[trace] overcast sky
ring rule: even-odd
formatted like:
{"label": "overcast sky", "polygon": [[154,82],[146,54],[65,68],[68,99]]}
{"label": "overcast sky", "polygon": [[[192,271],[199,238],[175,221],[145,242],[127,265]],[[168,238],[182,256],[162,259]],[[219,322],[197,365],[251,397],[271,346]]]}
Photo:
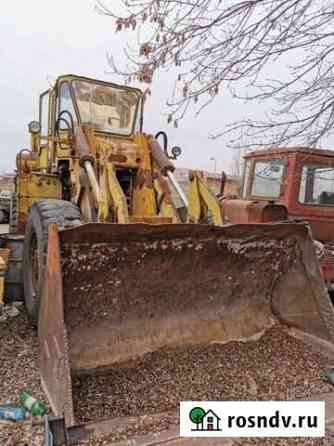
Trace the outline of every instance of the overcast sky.
{"label": "overcast sky", "polygon": [[[121,54],[126,38],[136,39],[136,34],[127,35],[115,34],[111,19],[94,11],[94,0],[66,1],[36,0],[32,2],[12,1],[2,2],[0,24],[0,49],[1,65],[0,90],[2,103],[1,120],[0,171],[14,169],[15,157],[18,150],[29,147],[29,138],[26,125],[33,119],[38,119],[38,98],[40,93],[47,89],[59,75],[69,73],[85,75],[109,81],[116,81],[108,66],[106,54],[112,50],[114,54]],[[223,129],[227,122],[242,117],[243,105],[234,102],[226,96],[219,97],[210,109],[196,118],[190,113],[177,130],[166,124],[168,109],[166,102],[173,86],[171,73],[163,73],[153,81],[152,95],[147,106],[145,118],[145,131],[151,134],[163,129],[169,133],[170,145],[180,145],[184,151],[178,162],[179,166],[213,170],[214,163],[210,158],[214,157],[217,161],[217,170],[230,171],[237,152],[225,147],[224,140],[210,140],[208,136],[215,131]]]}

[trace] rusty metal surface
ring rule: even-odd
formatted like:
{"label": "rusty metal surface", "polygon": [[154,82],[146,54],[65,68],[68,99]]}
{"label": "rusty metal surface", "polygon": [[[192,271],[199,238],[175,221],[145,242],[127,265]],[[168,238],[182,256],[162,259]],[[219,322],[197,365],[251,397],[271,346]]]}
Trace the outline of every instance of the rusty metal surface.
{"label": "rusty metal surface", "polygon": [[[334,227],[333,212],[333,206],[324,204],[314,203],[304,203],[300,202],[299,197],[300,181],[290,181],[291,178],[301,178],[304,165],[322,166],[325,168],[330,168],[334,166],[334,157],[332,151],[323,150],[299,147],[292,147],[290,148],[269,149],[261,151],[252,152],[246,155],[245,159],[256,161],[274,159],[278,157],[285,163],[285,173],[280,196],[274,199],[275,202],[285,205],[288,210],[289,219],[296,219],[308,221],[312,228],[314,238],[324,242],[333,241],[333,231]],[[260,197],[253,197],[251,193],[251,176],[246,189],[246,196],[247,200],[254,200],[266,202],[265,197],[262,201]],[[235,223],[242,222],[235,219]]]}
{"label": "rusty metal surface", "polygon": [[[213,226],[181,224],[152,225],[142,224],[88,224],[58,232],[55,225],[50,225],[45,293],[41,308],[39,325],[40,359],[42,382],[55,414],[65,416],[67,426],[76,426],[73,405],[71,375],[84,372],[95,373],[114,364],[136,358],[146,353],[163,347],[214,341],[222,342],[255,339],[275,323],[280,322],[331,343],[334,338],[334,319],[333,310],[322,280],[311,237],[305,224],[286,224]],[[130,421],[126,418],[74,427],[72,433],[75,438],[110,432],[112,426]],[[178,438],[163,438],[157,435],[154,442],[165,441],[168,445],[189,444]],[[137,445],[156,444],[143,442],[139,438]]]}
{"label": "rusty metal surface", "polygon": [[[156,446],[160,445],[175,446],[203,446],[204,442],[206,446],[233,446],[234,439],[228,438],[200,438],[183,438],[179,436],[179,425],[163,432],[148,434],[144,436],[139,436],[130,440],[126,440],[114,443],[114,446],[136,446]],[[97,423],[90,423],[77,428],[73,427],[68,432],[69,440],[69,444],[74,444],[78,441],[87,439],[94,436],[107,434],[113,431],[113,428],[119,427],[120,423],[123,424],[125,420],[117,420],[117,425],[111,420],[106,420],[108,421]],[[128,421],[133,423],[138,423],[139,416]]]}
{"label": "rusty metal surface", "polygon": [[70,363],[67,334],[64,319],[62,281],[60,266],[60,260],[59,241],[57,225],[51,224],[49,230],[47,260],[47,269],[45,279],[45,285],[43,298],[41,303],[38,328],[40,357],[40,369],[42,384],[55,415],[64,415],[68,426],[74,425],[74,420],[72,394],[72,385],[70,371]]}
{"label": "rusty metal surface", "polygon": [[278,222],[287,220],[288,216],[286,207],[283,205],[266,201],[259,201],[238,199],[232,198],[233,199],[225,198],[221,202],[221,206],[224,219],[229,222],[234,224],[257,223],[261,223]]}
{"label": "rusty metal surface", "polygon": [[212,341],[246,340],[259,335],[278,320],[328,340],[334,333],[334,316],[322,280],[307,227],[301,224],[213,226],[180,224],[155,226],[142,224],[125,225],[105,224],[90,224],[61,232],[63,288],[66,326],[68,331],[72,371],[87,371],[128,360],[163,347]]}
{"label": "rusty metal surface", "polygon": [[320,261],[321,266],[326,282],[333,283],[334,283],[334,244],[333,242],[331,243],[325,243],[324,246],[324,254]]}
{"label": "rusty metal surface", "polygon": [[73,228],[66,229],[59,232],[61,244],[81,242],[93,243],[120,241],[152,241],[152,237],[157,240],[169,240],[180,237],[186,238],[197,237],[202,237],[206,239],[216,236],[220,236],[227,239],[232,239],[239,238],[242,240],[261,240],[262,237],[267,238],[283,239],[291,236],[295,236],[305,240],[309,238],[309,231],[307,226],[303,223],[291,223],[269,224],[258,225],[246,224],[227,225],[222,227],[200,224],[179,224],[154,226],[142,224],[128,225],[111,224],[89,223]]}
{"label": "rusty metal surface", "polygon": [[[334,165],[334,156],[332,151],[315,149],[304,147],[292,147],[288,148],[275,148],[253,152],[246,155],[245,158],[250,163],[248,171],[253,172],[255,162],[262,160],[279,159],[284,162],[285,168],[283,181],[279,197],[274,198],[275,202],[286,206],[289,219],[307,221],[311,227],[314,238],[324,243],[330,243],[334,241],[334,230],[333,207],[332,205],[317,203],[313,202],[307,203],[300,202],[299,194],[300,192],[300,181],[290,181],[290,179],[301,178],[304,166],[311,165],[326,168],[332,168]],[[333,289],[334,278],[333,257],[327,249],[326,259],[322,262],[324,278],[330,290]],[[227,208],[227,215],[232,214],[231,222],[236,223],[245,222],[245,212],[238,202],[243,200],[236,200],[235,206],[233,203],[223,203]],[[253,197],[251,191],[252,175],[250,175],[244,188],[245,203],[255,200],[265,203],[267,199],[258,197]]]}
{"label": "rusty metal surface", "polygon": [[[125,431],[132,428],[140,423],[143,417],[139,416],[134,417],[117,417],[110,419],[97,422],[91,422],[80,425],[74,426],[68,429],[68,434],[69,444],[75,443],[79,441],[84,441],[92,437],[105,436],[121,429]],[[176,427],[167,431],[163,432],[154,433],[136,438],[131,439],[131,442],[139,441],[139,444],[150,441],[167,441],[179,438],[179,428],[177,425]]]}
{"label": "rusty metal surface", "polygon": [[149,141],[150,149],[154,162],[156,163],[163,175],[165,175],[168,170],[172,172],[175,170],[175,167],[161,147],[158,141],[152,138]]}
{"label": "rusty metal surface", "polygon": [[129,220],[131,224],[132,223],[143,223],[159,225],[164,224],[171,224],[173,220],[169,217],[151,216],[153,217],[142,217],[130,216]]}
{"label": "rusty metal surface", "polygon": [[[116,446],[151,446],[156,446],[165,444],[169,446],[184,446],[203,445],[203,438],[183,438],[179,436],[179,425],[161,432],[157,432],[131,438],[131,440],[118,441],[108,440],[108,436],[119,429],[121,426],[130,428],[139,423],[141,418],[140,417],[125,417],[93,423],[89,423],[68,427],[65,424],[63,418],[46,417],[45,424],[45,446],[54,445],[62,446],[76,444],[79,442],[85,442],[94,437],[100,437],[105,444],[112,444]],[[205,438],[205,446],[232,446],[234,440],[229,438]],[[54,443],[49,442],[50,432]]]}

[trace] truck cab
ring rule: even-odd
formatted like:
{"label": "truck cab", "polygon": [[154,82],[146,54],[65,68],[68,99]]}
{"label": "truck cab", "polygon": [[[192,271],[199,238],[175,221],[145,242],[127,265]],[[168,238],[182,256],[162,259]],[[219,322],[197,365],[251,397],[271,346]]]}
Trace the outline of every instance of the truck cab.
{"label": "truck cab", "polygon": [[242,201],[262,203],[267,202],[284,205],[287,210],[288,219],[308,221],[312,229],[313,237],[324,245],[320,260],[325,280],[329,289],[333,290],[334,278],[334,151],[301,147],[291,147],[256,151],[245,155],[245,165],[242,192]]}
{"label": "truck cab", "polygon": [[253,152],[245,156],[245,167],[242,191],[242,198],[246,200],[267,201],[283,204],[287,208],[289,219],[306,220],[311,224],[314,238],[324,242],[334,242],[334,151],[298,147],[292,148],[275,149]]}

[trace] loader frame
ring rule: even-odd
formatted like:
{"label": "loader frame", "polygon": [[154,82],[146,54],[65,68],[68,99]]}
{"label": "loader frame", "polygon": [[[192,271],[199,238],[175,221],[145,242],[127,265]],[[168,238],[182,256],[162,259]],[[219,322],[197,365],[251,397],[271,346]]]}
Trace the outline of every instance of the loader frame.
{"label": "loader frame", "polygon": [[[39,131],[35,124],[31,123],[31,151],[21,151],[17,158],[17,220],[14,225],[21,234],[26,233],[24,261],[29,263],[32,240],[37,239],[37,246],[40,296],[36,297],[36,288],[31,293],[37,302],[30,314],[38,321],[38,331],[42,385],[57,419],[53,422],[46,420],[47,441],[52,441],[51,424],[64,441],[96,433],[106,433],[120,424],[135,423],[136,417],[116,418],[93,424],[78,426],[73,396],[72,379],[75,375],[93,374],[164,348],[213,342],[248,341],[257,339],[268,329],[277,324],[291,326],[327,343],[334,340],[334,314],[321,277],[309,228],[306,224],[225,225],[218,200],[207,186],[200,172],[191,172],[188,199],[173,176],[174,167],[168,154],[166,137],[163,150],[155,137],[142,132],[142,111],[144,96],[140,91],[72,75],[59,77],[54,88],[41,95]],[[69,89],[76,117],[67,110],[60,110],[58,99],[62,86],[71,85],[75,80],[131,92],[138,97],[131,134],[106,133],[98,127],[98,123],[81,120],[73,91]],[[47,134],[41,132],[44,102],[48,97]],[[173,200],[172,189],[177,193],[186,213],[182,213]],[[98,100],[105,106],[103,90]],[[106,115],[112,123],[116,116]],[[31,277],[25,278],[28,285]]]}

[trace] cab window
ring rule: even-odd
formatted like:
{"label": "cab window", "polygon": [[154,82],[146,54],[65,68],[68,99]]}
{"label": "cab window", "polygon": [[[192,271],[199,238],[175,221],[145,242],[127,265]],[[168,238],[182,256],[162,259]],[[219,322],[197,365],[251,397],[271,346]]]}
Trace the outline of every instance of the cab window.
{"label": "cab window", "polygon": [[254,196],[270,198],[278,198],[281,193],[281,188],[283,180],[284,164],[282,160],[277,159],[277,160],[260,161],[256,161],[254,165],[254,176],[252,184],[251,195]]}
{"label": "cab window", "polygon": [[75,100],[77,105],[80,118],[83,124],[88,124],[98,130],[103,132],[112,133],[124,136],[130,136],[133,132],[135,124],[140,96],[138,90],[124,89],[110,85],[104,85],[90,81],[76,80],[72,82]]}
{"label": "cab window", "polygon": [[303,165],[299,194],[299,202],[304,204],[327,205],[334,205],[334,168],[329,166]]}
{"label": "cab window", "polygon": [[[74,124],[77,124],[77,120],[75,108],[72,100],[70,88],[69,83],[65,82],[61,84],[59,95],[58,117],[61,113],[62,113],[62,117],[65,120],[71,125],[71,120],[70,116],[72,116]],[[65,122],[65,121],[61,120],[59,123],[59,128],[63,130],[67,130],[69,128]],[[66,114],[61,112],[67,112]]]}

